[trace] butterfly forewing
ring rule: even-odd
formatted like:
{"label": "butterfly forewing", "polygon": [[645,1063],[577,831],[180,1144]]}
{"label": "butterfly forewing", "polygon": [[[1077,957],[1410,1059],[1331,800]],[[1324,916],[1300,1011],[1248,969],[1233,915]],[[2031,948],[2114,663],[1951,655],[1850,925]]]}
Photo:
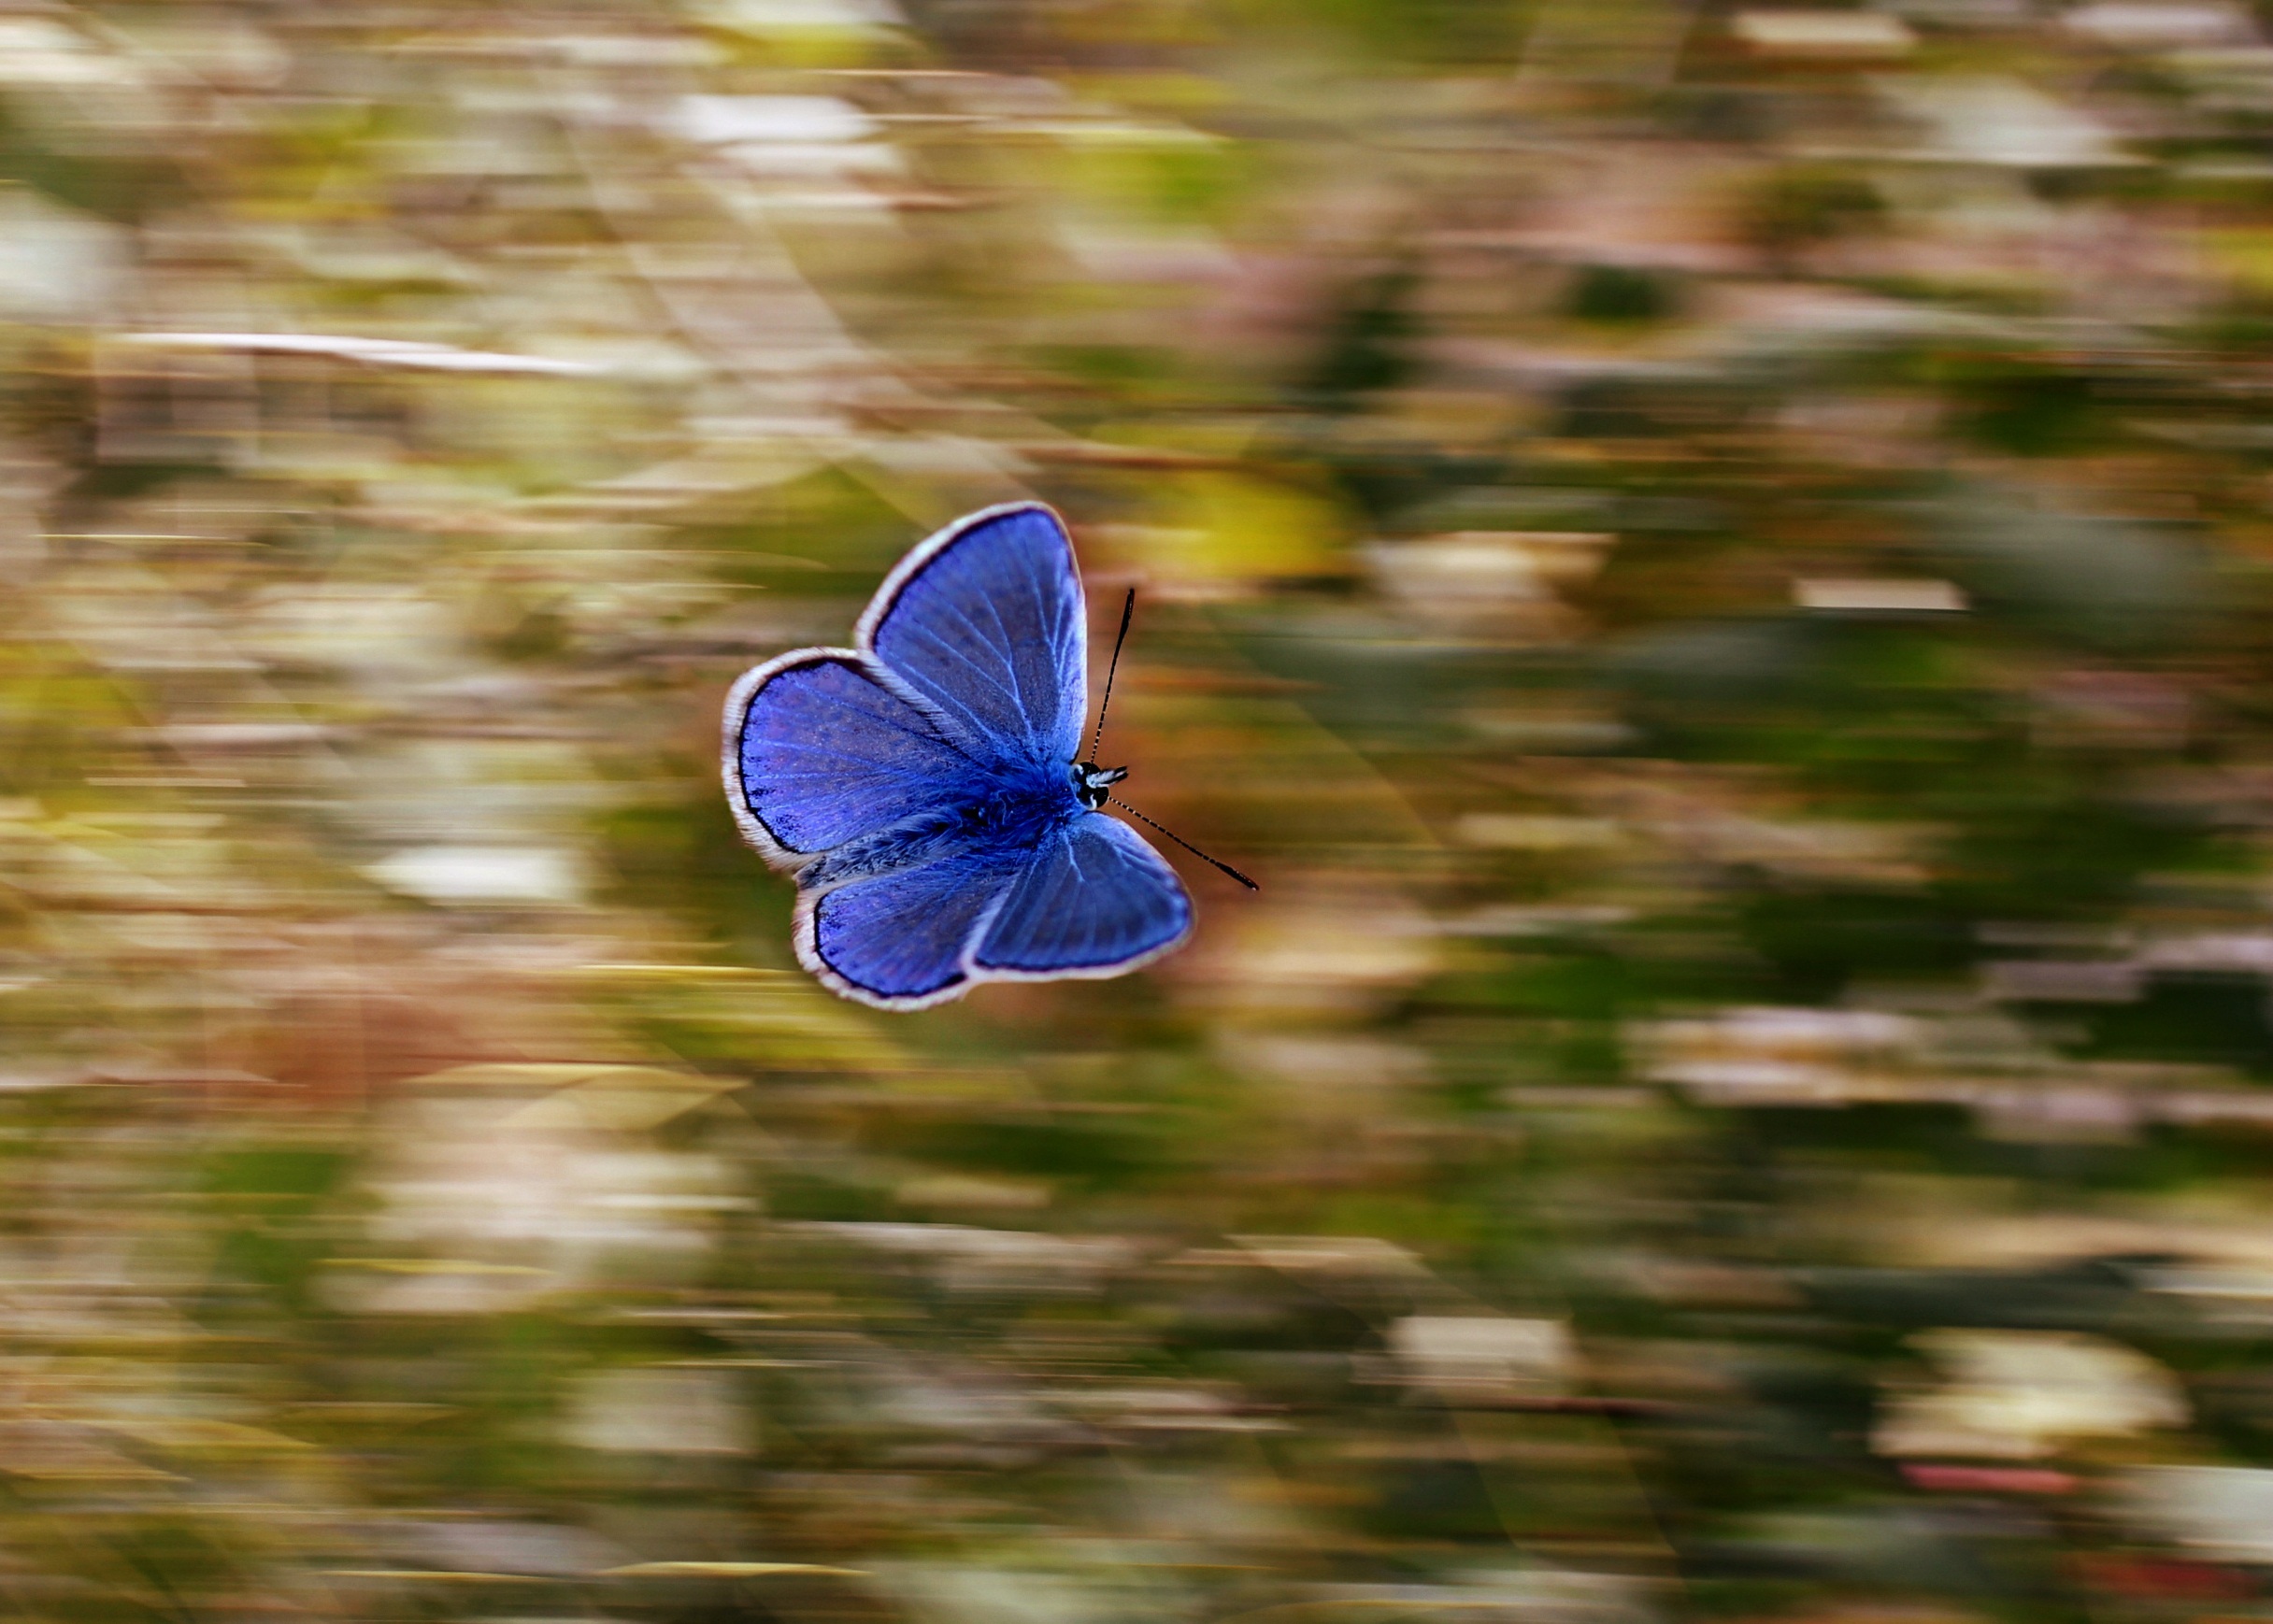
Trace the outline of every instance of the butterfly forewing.
{"label": "butterfly forewing", "polygon": [[1086,634],[1084,598],[1070,542],[1054,514],[1040,506],[1022,505],[976,515],[920,548],[887,582],[861,625],[864,639],[890,672],[935,712],[948,734],[972,751],[1061,768],[1076,759],[1086,708]]}
{"label": "butterfly forewing", "polygon": [[763,850],[767,838],[787,857],[824,851],[852,838],[920,815],[981,775],[919,708],[879,679],[863,657],[851,652],[808,651],[757,668],[737,690],[741,721],[731,747],[729,791],[743,815],[745,830]]}

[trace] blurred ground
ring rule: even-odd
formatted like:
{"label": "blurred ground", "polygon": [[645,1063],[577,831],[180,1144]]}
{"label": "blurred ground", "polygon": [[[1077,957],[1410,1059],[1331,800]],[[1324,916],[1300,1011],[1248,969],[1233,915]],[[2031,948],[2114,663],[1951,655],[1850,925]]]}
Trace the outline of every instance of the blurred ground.
{"label": "blurred ground", "polygon": [[[1576,0],[718,0],[526,7],[0,4],[0,1617],[53,1624],[317,1619],[997,1624],[2250,1619],[2273,1616],[2273,26],[2229,0],[1892,0],[1869,11]],[[716,779],[717,708],[736,671],[788,646],[841,639],[883,569],[933,525],[1028,493],[1074,521],[1096,600],[1146,590],[1113,726],[1137,804],[1265,882],[1256,899],[1194,864],[1200,937],[1153,972],[1116,982],[995,989],[923,1017],[877,1017],[822,993],[789,959],[789,890],[736,842]]]}

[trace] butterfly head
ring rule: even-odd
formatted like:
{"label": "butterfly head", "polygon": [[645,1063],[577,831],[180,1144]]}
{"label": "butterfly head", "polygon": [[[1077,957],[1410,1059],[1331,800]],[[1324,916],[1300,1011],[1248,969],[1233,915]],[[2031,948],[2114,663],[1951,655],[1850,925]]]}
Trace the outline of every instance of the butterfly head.
{"label": "butterfly head", "polygon": [[1102,768],[1092,762],[1075,763],[1071,770],[1077,795],[1083,806],[1093,810],[1099,808],[1109,799],[1110,787],[1126,778],[1128,770],[1124,767]]}

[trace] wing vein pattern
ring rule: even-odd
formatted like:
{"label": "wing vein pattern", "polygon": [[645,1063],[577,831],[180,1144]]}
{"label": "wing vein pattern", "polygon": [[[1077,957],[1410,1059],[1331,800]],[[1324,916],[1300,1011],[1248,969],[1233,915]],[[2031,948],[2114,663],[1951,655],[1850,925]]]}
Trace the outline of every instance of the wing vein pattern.
{"label": "wing vein pattern", "polygon": [[1193,919],[1191,902],[1176,874],[1133,829],[1102,813],[1087,813],[1062,830],[1037,852],[1013,883],[972,958],[979,969],[1023,975],[1047,975],[1102,969],[1165,951],[1184,938]]}

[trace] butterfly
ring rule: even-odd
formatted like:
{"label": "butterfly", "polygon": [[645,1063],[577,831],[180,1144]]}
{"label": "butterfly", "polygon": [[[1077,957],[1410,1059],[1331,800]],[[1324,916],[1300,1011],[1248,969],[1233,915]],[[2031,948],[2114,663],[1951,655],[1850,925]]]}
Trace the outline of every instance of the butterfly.
{"label": "butterfly", "polygon": [[[833,991],[882,1009],[919,1010],[960,996],[981,982],[1118,976],[1176,949],[1192,932],[1194,905],[1175,871],[1134,828],[1105,811],[1116,806],[1253,889],[1253,881],[1186,844],[1111,794],[1127,771],[1094,763],[1121,647],[1118,641],[1089,750],[1080,749],[1087,698],[1087,609],[1071,540],[1059,516],[1040,503],[1011,503],[967,515],[917,545],[886,577],[857,623],[853,647],[800,648],[756,666],[736,681],[724,708],[722,768],[726,795],[742,834],[769,862],[795,875],[794,946],[800,962]],[[1135,602],[1132,590],[1120,623],[1125,640]]]}

